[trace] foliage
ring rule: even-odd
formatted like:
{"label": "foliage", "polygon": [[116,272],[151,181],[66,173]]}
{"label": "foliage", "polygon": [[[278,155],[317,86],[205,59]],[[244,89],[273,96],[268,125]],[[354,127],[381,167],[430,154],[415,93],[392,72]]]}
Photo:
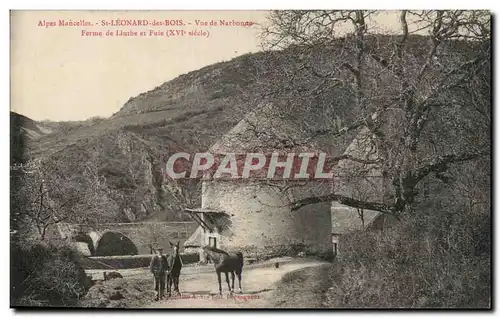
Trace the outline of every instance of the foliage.
{"label": "foliage", "polygon": [[38,242],[30,242],[15,240],[11,247],[11,306],[74,306],[80,298],[84,296],[86,292],[90,287],[91,283],[80,263],[80,254],[64,244],[58,243],[47,244]]}
{"label": "foliage", "polygon": [[[298,63],[282,87],[293,87],[294,82],[315,79],[319,82],[315,90],[299,90],[293,100],[295,106],[288,116],[295,117],[313,138],[321,136],[342,136],[351,131],[374,149],[335,157],[335,162],[345,162],[348,171],[365,170],[367,176],[375,170],[385,179],[387,195],[366,199],[359,199],[348,193],[335,193],[319,197],[305,198],[293,203],[292,208],[297,209],[307,204],[333,200],[356,208],[375,210],[395,216],[412,209],[419,184],[428,177],[446,172],[452,165],[488,155],[490,151],[489,129],[491,104],[490,99],[490,14],[485,11],[448,10],[444,11],[400,11],[400,26],[391,36],[376,34],[375,17],[381,12],[360,10],[299,11],[273,11],[269,17],[269,22],[262,34],[269,48],[293,48],[303,56],[314,54],[317,47],[331,47],[331,55],[324,55],[320,63],[312,64],[305,57],[303,63]],[[325,118],[315,125],[307,125],[301,118],[315,108]],[[320,110],[317,100],[332,96],[330,106]],[[337,108],[348,108],[351,114],[347,119],[335,115]],[[270,89],[267,94],[280,94]],[[336,97],[333,93],[343,91]]]}
{"label": "foliage", "polygon": [[61,222],[81,223],[102,220],[100,213],[99,205],[102,201],[100,196],[99,179],[85,178],[78,176],[66,174],[62,167],[57,165],[57,162],[40,159],[28,161],[22,168],[15,171],[17,186],[11,191],[11,195],[17,198],[14,202],[13,210],[18,212],[26,231],[35,230],[41,240],[45,239],[48,231]]}
{"label": "foliage", "polygon": [[465,197],[458,194],[458,182],[454,182],[452,188],[434,189],[429,198],[418,200],[414,213],[405,217],[399,222],[381,231],[360,231],[341,237],[339,253],[330,276],[333,284],[328,293],[328,305],[332,307],[408,308],[415,307],[484,308],[491,307],[491,236],[490,227],[491,221],[489,200],[479,201],[477,196]]}

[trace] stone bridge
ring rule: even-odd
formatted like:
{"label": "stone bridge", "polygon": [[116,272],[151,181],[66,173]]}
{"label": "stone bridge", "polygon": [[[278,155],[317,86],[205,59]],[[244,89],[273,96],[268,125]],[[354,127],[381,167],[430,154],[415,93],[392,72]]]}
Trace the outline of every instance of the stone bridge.
{"label": "stone bridge", "polygon": [[73,241],[86,256],[138,255],[139,254],[151,254],[153,246],[162,246],[166,251],[170,250],[169,241],[175,242],[180,241],[181,253],[184,241],[195,231],[198,226],[197,222],[142,222],[140,223],[109,223],[96,225],[74,224],[63,223],[58,226],[59,233],[62,238]]}

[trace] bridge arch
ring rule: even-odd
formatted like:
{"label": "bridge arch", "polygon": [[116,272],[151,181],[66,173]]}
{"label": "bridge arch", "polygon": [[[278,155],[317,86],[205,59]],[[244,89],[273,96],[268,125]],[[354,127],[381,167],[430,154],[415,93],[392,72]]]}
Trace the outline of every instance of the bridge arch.
{"label": "bridge arch", "polygon": [[102,256],[125,255],[138,255],[138,249],[131,239],[125,235],[119,232],[113,231],[105,231],[100,237],[97,241],[95,245],[95,256]]}

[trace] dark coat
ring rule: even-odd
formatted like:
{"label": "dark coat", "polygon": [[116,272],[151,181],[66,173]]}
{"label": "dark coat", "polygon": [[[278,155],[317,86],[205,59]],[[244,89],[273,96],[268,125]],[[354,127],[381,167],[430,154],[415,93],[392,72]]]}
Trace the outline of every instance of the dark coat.
{"label": "dark coat", "polygon": [[160,256],[158,255],[154,255],[151,260],[150,265],[150,271],[154,274],[166,274],[164,273],[168,271],[168,266],[167,259],[165,255]]}

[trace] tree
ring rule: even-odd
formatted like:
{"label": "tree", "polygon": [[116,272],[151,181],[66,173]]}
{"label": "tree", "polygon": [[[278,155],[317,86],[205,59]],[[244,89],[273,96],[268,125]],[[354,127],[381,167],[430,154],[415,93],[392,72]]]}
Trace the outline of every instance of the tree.
{"label": "tree", "polygon": [[[345,162],[345,167],[368,167],[381,173],[388,195],[382,200],[362,200],[344,193],[331,193],[326,195],[303,198],[292,203],[292,208],[297,209],[305,205],[327,201],[336,201],[355,208],[374,210],[397,216],[406,211],[411,211],[421,182],[431,175],[441,177],[454,165],[485,157],[490,154],[490,50],[490,13],[483,11],[415,11],[403,10],[399,12],[399,29],[391,36],[374,34],[378,11],[355,10],[351,11],[273,11],[262,34],[266,48],[294,48],[297,54],[314,54],[317,47],[329,47],[331,54],[321,64],[321,69],[307,62],[297,66],[289,77],[291,82],[308,76],[321,81],[316,89],[300,91],[300,98],[314,100],[331,91],[337,91],[352,111],[353,116],[346,116],[347,123],[323,109],[327,122],[321,127],[304,125],[316,138],[321,136],[336,137],[354,133],[372,144],[375,152],[359,152],[359,156],[345,155],[335,158],[334,162]],[[332,100],[331,104],[334,111],[339,102]],[[315,108],[313,102],[306,107]],[[304,115],[294,110],[290,113]],[[421,37],[414,33],[426,34]]]}
{"label": "tree", "polygon": [[24,184],[22,189],[17,189],[25,195],[26,201],[21,209],[27,223],[35,229],[40,240],[45,240],[47,231],[51,226],[68,220],[73,210],[81,200],[80,194],[78,188],[62,188],[58,181],[59,176],[55,175],[47,179],[48,174],[53,172],[52,168],[50,164],[46,164],[40,161],[29,161],[23,170],[24,176]]}
{"label": "tree", "polygon": [[40,158],[36,160],[30,160],[25,164],[16,168],[16,172],[21,175],[22,186],[15,191],[16,195],[24,199],[23,203],[19,200],[16,208],[18,216],[27,227],[35,230],[39,239],[45,240],[49,229],[55,225],[65,222],[93,224],[103,222],[102,210],[107,206],[101,191],[101,178],[92,178],[92,167],[87,167],[84,176],[67,176],[54,161]]}

